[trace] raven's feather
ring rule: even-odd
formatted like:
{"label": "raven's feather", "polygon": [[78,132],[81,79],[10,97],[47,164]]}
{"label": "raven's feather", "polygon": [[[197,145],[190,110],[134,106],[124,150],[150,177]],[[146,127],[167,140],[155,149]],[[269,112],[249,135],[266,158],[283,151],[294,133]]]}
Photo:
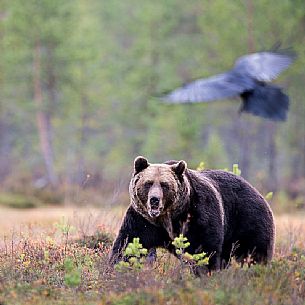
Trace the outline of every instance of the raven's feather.
{"label": "raven's feather", "polygon": [[283,71],[289,67],[295,59],[297,55],[290,49],[283,50],[275,49],[277,50],[266,52],[261,52],[245,55],[236,60],[234,68],[224,73],[207,78],[198,79],[182,86],[170,92],[162,97],[162,100],[168,103],[187,103],[208,102],[216,100],[241,96],[244,102],[241,111],[248,112],[266,118],[274,120],[285,120],[287,116],[289,98],[278,87],[266,84],[277,77]]}
{"label": "raven's feather", "polygon": [[289,108],[289,99],[287,95],[282,92],[281,88],[270,84],[265,85],[259,85],[253,90],[246,92],[241,95],[243,102],[240,109],[240,112],[245,112],[262,117],[271,119],[277,121],[283,121],[287,119],[287,112]]}

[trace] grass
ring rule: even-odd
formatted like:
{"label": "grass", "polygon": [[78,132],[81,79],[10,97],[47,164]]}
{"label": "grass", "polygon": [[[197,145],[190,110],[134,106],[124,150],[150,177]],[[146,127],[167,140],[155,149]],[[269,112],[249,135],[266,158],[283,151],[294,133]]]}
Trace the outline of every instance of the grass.
{"label": "grass", "polygon": [[29,196],[26,196],[18,194],[4,192],[0,192],[0,206],[3,206],[11,208],[24,209],[33,208],[39,206],[39,201],[33,197]]}
{"label": "grass", "polygon": [[[52,210],[52,208],[35,210],[24,215],[22,226],[18,230],[10,231],[8,224],[3,227],[5,234],[0,244],[0,304],[4,305],[77,304],[95,305],[152,304],[191,304],[244,304],[262,305],[266,304],[305,305],[305,224],[304,215],[289,215],[285,214],[277,216],[277,236],[275,257],[271,264],[265,266],[257,265],[250,268],[240,268],[234,261],[230,268],[201,278],[194,278],[186,268],[181,272],[180,264],[174,257],[163,251],[158,251],[158,261],[151,266],[147,265],[140,271],[118,272],[108,268],[107,259],[113,237],[118,228],[122,214],[122,210],[91,211],[79,210],[76,215],[71,209]],[[20,220],[16,211],[6,209],[0,211],[0,226],[3,219],[9,218],[11,226],[15,219]]]}

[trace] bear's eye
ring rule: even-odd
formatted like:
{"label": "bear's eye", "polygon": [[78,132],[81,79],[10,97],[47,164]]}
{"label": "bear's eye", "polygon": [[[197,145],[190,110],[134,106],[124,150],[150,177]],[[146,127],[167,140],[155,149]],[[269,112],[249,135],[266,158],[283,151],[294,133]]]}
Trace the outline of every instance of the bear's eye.
{"label": "bear's eye", "polygon": [[160,182],[161,187],[164,189],[169,189],[169,184],[166,182]]}
{"label": "bear's eye", "polygon": [[144,187],[146,188],[150,188],[153,184],[153,182],[151,181],[147,181],[144,183]]}

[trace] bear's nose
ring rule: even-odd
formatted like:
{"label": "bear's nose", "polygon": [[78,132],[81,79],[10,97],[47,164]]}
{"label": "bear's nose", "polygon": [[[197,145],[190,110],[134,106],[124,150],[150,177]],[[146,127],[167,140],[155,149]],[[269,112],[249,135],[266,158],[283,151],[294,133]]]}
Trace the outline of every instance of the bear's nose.
{"label": "bear's nose", "polygon": [[151,197],[150,200],[150,204],[152,209],[155,209],[159,207],[159,205],[160,199],[157,197]]}

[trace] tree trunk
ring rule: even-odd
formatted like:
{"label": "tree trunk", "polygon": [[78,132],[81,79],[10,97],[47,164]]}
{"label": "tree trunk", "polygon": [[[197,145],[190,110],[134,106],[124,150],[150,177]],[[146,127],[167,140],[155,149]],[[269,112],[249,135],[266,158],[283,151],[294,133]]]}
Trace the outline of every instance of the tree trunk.
{"label": "tree trunk", "polygon": [[267,123],[267,129],[266,129],[269,135],[268,138],[268,150],[269,164],[268,168],[269,172],[268,178],[268,182],[267,184],[269,188],[268,191],[276,192],[278,187],[278,180],[276,162],[277,164],[277,154],[276,139],[276,135],[277,127],[276,123],[270,121],[270,122]]}
{"label": "tree trunk", "polygon": [[[251,166],[251,144],[250,135],[252,127],[250,126],[251,122],[241,119],[239,124],[240,134],[240,166],[242,175],[245,179],[249,179],[250,170]],[[253,23],[253,19],[254,9],[252,0],[246,0],[247,21],[248,43],[248,52],[253,52],[254,48],[254,42]]]}
{"label": "tree trunk", "polygon": [[52,144],[52,134],[51,117],[50,113],[43,103],[43,96],[41,78],[41,46],[39,40],[36,44],[34,51],[33,67],[34,69],[33,81],[34,89],[34,101],[36,105],[37,109],[36,117],[40,143],[40,146],[46,169],[47,179],[53,188],[57,185],[57,177],[54,171],[54,162]]}
{"label": "tree trunk", "polygon": [[86,163],[84,153],[84,147],[86,147],[88,139],[87,124],[88,126],[88,116],[89,118],[88,112],[89,102],[87,96],[84,95],[86,94],[82,94],[81,101],[81,122],[79,147],[78,152],[78,162],[77,179],[77,183],[83,187],[86,180]]}
{"label": "tree trunk", "polygon": [[49,113],[51,117],[53,116],[54,112],[54,110],[58,101],[57,86],[56,76],[55,74],[54,67],[55,63],[54,56],[53,48],[51,45],[47,47],[46,52],[47,59],[46,66],[46,89],[48,96],[47,112]]}
{"label": "tree trunk", "polygon": [[250,146],[249,131],[247,126],[247,122],[241,120],[239,125],[240,131],[240,144],[241,142],[240,149],[240,164],[241,174],[245,179],[249,179],[250,165],[250,157],[251,159],[250,150]]}
{"label": "tree trunk", "polygon": [[248,41],[248,50],[249,52],[253,52],[255,47],[254,37],[253,28],[253,19],[254,11],[253,0],[246,0],[247,10],[247,23]]}
{"label": "tree trunk", "polygon": [[[12,144],[10,138],[10,124],[7,122],[8,118],[4,112],[4,108],[2,104],[2,96],[0,95],[1,100],[0,101],[0,181],[3,181],[10,172],[12,163],[11,162],[10,153],[12,149]],[[1,58],[0,67],[0,81],[1,89],[4,83],[5,79],[3,61]],[[3,46],[3,39],[4,35],[3,24],[0,24],[0,50]],[[2,22],[6,13],[3,7],[3,3],[0,1],[0,6],[2,3],[0,14],[0,22]]]}

